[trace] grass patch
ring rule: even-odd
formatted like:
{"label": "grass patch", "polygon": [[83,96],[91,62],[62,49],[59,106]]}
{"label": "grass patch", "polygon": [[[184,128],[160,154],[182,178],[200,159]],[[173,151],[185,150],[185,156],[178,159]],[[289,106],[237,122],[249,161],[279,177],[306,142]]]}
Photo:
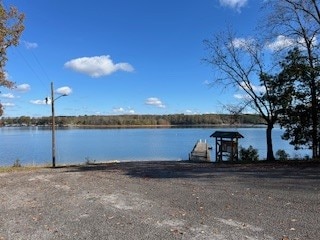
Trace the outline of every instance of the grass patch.
{"label": "grass patch", "polygon": [[31,171],[35,171],[44,167],[34,166],[22,166],[20,167],[10,166],[8,167],[0,167],[0,173],[9,173],[16,172]]}

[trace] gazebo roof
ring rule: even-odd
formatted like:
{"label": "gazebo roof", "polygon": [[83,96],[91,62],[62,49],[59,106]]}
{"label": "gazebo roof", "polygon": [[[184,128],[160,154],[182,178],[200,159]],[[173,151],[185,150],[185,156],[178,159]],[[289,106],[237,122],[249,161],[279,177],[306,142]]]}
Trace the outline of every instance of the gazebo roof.
{"label": "gazebo roof", "polygon": [[224,138],[231,138],[229,139],[236,138],[244,138],[239,132],[231,131],[216,131],[209,137]]}

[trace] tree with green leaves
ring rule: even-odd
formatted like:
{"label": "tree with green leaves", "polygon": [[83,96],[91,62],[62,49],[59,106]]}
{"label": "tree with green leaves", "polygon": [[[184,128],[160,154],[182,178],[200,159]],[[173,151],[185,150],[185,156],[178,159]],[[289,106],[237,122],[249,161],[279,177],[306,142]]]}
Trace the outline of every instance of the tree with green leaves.
{"label": "tree with green leaves", "polygon": [[[12,46],[17,46],[19,42],[20,37],[24,29],[24,14],[20,13],[15,7],[11,7],[8,9],[6,9],[0,0],[0,87],[5,87],[10,88],[14,87],[14,83],[7,79],[5,68],[7,61],[7,49]],[[2,115],[3,111],[1,103],[0,104],[0,116]]]}
{"label": "tree with green leaves", "polygon": [[[308,56],[303,54],[303,51],[299,50],[299,48],[295,48],[289,52],[286,58],[282,61],[280,65],[282,69],[277,79],[273,84],[283,86],[284,91],[286,91],[285,96],[287,100],[283,106],[283,111],[279,119],[279,123],[285,128],[285,132],[283,138],[290,141],[290,144],[294,145],[296,149],[306,146],[311,149],[314,149],[314,141],[313,134],[314,130],[313,123],[313,107],[312,90],[316,91],[316,95],[319,96],[320,90],[320,81],[316,79],[316,88],[313,90],[313,84],[314,76],[320,76],[320,64],[315,63],[311,69],[309,63]],[[316,103],[318,107],[317,110],[317,117],[320,118],[320,99],[317,98]],[[317,133],[317,142],[320,142],[320,137]],[[319,121],[316,129],[319,133]],[[316,146],[316,152],[318,152],[317,145]]]}
{"label": "tree with green leaves", "polygon": [[[304,66],[303,70],[299,69],[292,69],[299,66],[294,63],[299,59],[292,59],[287,64],[291,71],[299,71],[294,76],[300,89],[300,95],[304,90],[309,94],[308,97],[302,96],[307,105],[299,104],[295,103],[290,114],[292,114],[291,120],[292,125],[286,123],[287,133],[284,137],[292,140],[295,134],[298,138],[292,142],[295,146],[302,145],[311,141],[312,156],[315,160],[320,157],[319,134],[320,136],[319,123],[319,71],[318,71],[320,51],[318,40],[320,33],[320,0],[270,0],[265,3],[268,13],[264,22],[263,31],[268,33],[267,39],[271,40],[278,39],[278,52],[282,52],[297,47],[303,56],[299,61]],[[309,125],[308,130],[300,127]],[[304,121],[296,124],[292,121]],[[299,94],[295,96],[296,101],[299,97]],[[300,74],[306,74],[304,77]],[[301,117],[296,116],[301,115]]]}

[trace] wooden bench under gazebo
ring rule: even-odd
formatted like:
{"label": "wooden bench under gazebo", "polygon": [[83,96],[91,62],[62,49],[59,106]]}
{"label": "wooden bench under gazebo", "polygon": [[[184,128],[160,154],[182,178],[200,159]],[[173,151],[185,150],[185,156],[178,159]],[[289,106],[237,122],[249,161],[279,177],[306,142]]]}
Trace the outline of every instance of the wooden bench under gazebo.
{"label": "wooden bench under gazebo", "polygon": [[210,137],[216,138],[216,162],[229,161],[238,161],[238,139],[240,138],[244,138],[239,132],[233,131],[215,131]]}

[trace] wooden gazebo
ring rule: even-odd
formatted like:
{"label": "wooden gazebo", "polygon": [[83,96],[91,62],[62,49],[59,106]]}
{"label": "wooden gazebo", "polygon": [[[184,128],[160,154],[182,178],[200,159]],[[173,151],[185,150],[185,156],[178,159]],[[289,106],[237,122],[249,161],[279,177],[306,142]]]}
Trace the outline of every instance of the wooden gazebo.
{"label": "wooden gazebo", "polygon": [[239,132],[229,131],[215,131],[210,137],[216,138],[216,162],[222,162],[223,160],[230,161],[237,161],[238,159],[238,139],[240,138],[244,138]]}

